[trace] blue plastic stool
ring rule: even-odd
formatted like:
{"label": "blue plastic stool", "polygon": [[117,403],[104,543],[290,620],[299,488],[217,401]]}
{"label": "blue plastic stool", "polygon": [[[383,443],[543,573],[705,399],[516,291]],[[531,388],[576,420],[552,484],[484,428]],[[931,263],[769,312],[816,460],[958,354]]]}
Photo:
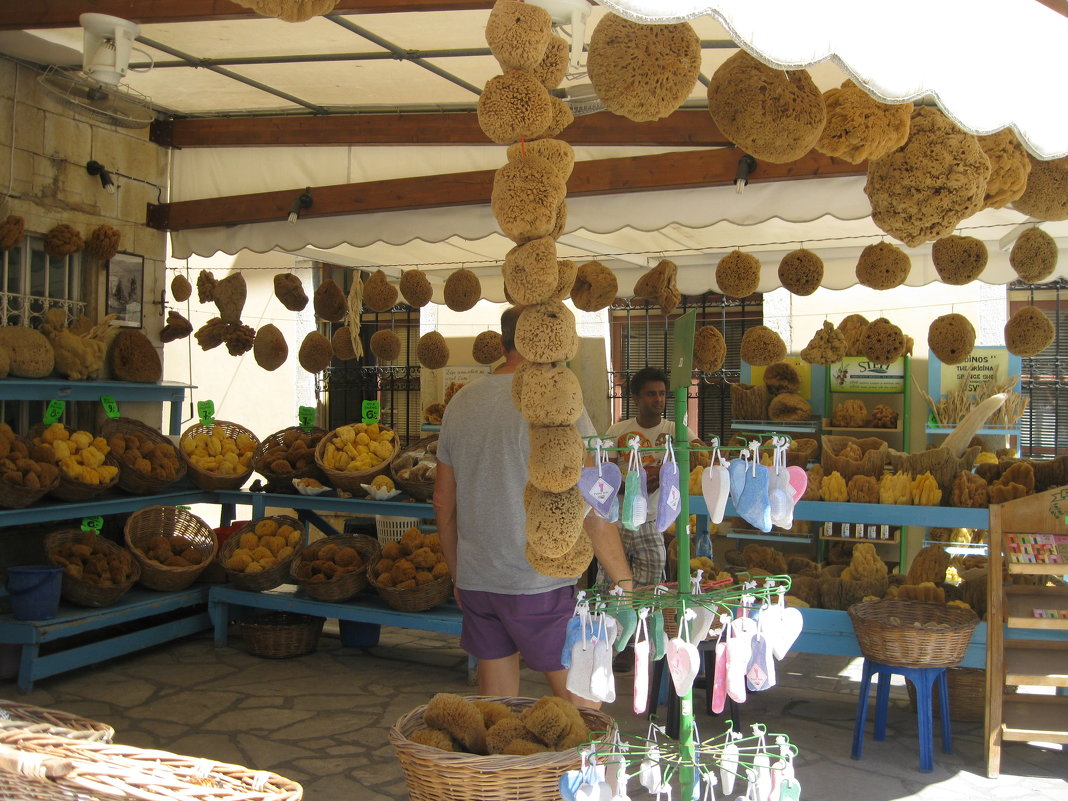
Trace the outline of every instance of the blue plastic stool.
{"label": "blue plastic stool", "polygon": [[870,685],[873,674],[878,674],[878,679],[874,725],[874,740],[883,741],[885,736],[891,674],[900,674],[913,684],[916,691],[921,773],[933,771],[933,740],[932,689],[937,682],[940,702],[942,749],[944,753],[952,753],[946,668],[911,668],[887,665],[865,658],[855,721],[852,751],[852,758],[861,759]]}

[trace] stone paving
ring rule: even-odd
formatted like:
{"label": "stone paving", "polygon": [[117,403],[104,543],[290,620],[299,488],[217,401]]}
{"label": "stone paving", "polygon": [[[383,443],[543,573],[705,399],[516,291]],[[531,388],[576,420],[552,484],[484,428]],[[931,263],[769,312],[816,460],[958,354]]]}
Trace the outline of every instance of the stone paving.
{"label": "stone paving", "polygon": [[[19,697],[12,682],[0,682],[0,696],[77,713],[113,725],[119,742],[268,769],[303,783],[307,801],[402,801],[408,797],[400,768],[386,734],[395,720],[440,691],[472,694],[466,675],[466,658],[453,636],[383,628],[380,646],[369,649],[344,648],[335,637],[324,636],[316,653],[291,660],[266,660],[248,655],[235,631],[231,647],[215,649],[208,633],[39,682],[31,694]],[[869,801],[970,799],[1068,801],[1068,757],[1060,750],[1021,744],[1007,745],[999,779],[985,779],[981,723],[954,723],[953,754],[942,754],[936,734],[934,773],[919,773],[915,719],[902,686],[894,686],[886,741],[873,742],[870,721],[862,761],[851,760],[850,749],[859,671],[856,661],[843,657],[792,654],[779,665],[779,686],[752,696],[742,709],[744,723],[764,722],[770,732],[787,733],[800,750],[797,771],[805,801]],[[646,724],[631,712],[630,673],[618,677],[618,701],[606,709],[628,734],[644,733]],[[537,697],[547,692],[542,676],[528,671],[524,674],[522,694]],[[700,713],[697,721],[702,737],[721,733],[726,723]]]}

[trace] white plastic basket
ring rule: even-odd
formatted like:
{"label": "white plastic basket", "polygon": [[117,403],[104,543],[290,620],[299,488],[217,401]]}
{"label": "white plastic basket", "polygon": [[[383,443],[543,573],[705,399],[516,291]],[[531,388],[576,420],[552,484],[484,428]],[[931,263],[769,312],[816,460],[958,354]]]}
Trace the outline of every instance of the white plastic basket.
{"label": "white plastic basket", "polygon": [[413,527],[418,528],[423,519],[419,518],[395,516],[375,515],[377,538],[382,543],[400,540],[404,532]]}

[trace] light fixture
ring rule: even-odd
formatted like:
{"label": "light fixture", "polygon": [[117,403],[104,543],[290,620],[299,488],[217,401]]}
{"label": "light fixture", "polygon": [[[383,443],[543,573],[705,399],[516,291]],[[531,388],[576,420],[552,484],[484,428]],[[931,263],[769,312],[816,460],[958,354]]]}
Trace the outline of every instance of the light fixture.
{"label": "light fixture", "polygon": [[740,159],[738,163],[734,183],[736,192],[740,194],[749,182],[749,176],[756,170],[757,162],[755,158],[748,154],[744,154]]}
{"label": "light fixture", "polygon": [[302,211],[309,208],[313,205],[313,198],[310,192],[310,186],[301,194],[295,198],[291,206],[287,219],[290,224],[296,224],[297,221]]}
{"label": "light fixture", "polygon": [[86,169],[89,175],[98,176],[102,186],[107,193],[112,194],[116,194],[116,187],[111,175],[101,162],[94,160],[90,160],[86,165]]}

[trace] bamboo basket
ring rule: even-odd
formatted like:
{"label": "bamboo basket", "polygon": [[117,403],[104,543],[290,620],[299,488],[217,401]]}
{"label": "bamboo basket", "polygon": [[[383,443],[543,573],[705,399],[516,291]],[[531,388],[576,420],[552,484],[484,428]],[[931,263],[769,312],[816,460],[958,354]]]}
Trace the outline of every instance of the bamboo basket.
{"label": "bamboo basket", "polygon": [[769,400],[767,390],[764,384],[753,385],[740,383],[730,383],[731,417],[736,420],[767,420]]}
{"label": "bamboo basket", "polygon": [[[110,481],[104,484],[91,484],[74,479],[69,476],[60,467],[58,484],[48,491],[51,496],[64,501],[75,502],[87,501],[115,486],[118,482],[118,474]],[[30,440],[41,435],[47,427],[42,423],[31,428],[27,438]]]}
{"label": "bamboo basket", "polygon": [[[290,565],[299,551],[299,547],[295,547],[289,556],[259,573],[246,573],[226,568],[226,563],[239,547],[241,535],[254,530],[260,521],[251,521],[228,537],[226,541],[220,549],[215,562],[222,567],[226,574],[227,580],[242,589],[253,591],[264,591],[288,582]],[[279,526],[288,525],[300,532],[304,530],[304,524],[291,516],[277,515],[260,519],[274,521]]]}
{"label": "bamboo basket", "polygon": [[414,454],[426,452],[429,445],[437,442],[437,435],[419,440],[401,451],[390,463],[390,473],[395,483],[417,501],[427,501],[433,496],[435,480],[422,481],[407,479],[402,479],[397,475],[401,470],[423,460],[408,457]]}
{"label": "bamboo basket", "polygon": [[101,722],[66,712],[0,699],[0,725],[12,725],[41,730],[75,739],[111,742],[114,735],[114,728]]}
{"label": "bamboo basket", "polygon": [[[297,582],[308,596],[318,601],[339,602],[349,600],[368,586],[368,568],[378,557],[381,547],[376,539],[364,535],[338,535],[320,539],[307,545],[296,554],[289,567],[290,576]],[[301,567],[306,562],[315,561],[320,550],[327,544],[353,547],[359,552],[364,565],[358,570],[345,573],[330,580],[319,582],[313,582],[301,577]]]}
{"label": "bamboo basket", "polygon": [[188,460],[184,447],[185,442],[199,434],[210,435],[214,426],[221,426],[229,438],[235,438],[242,433],[248,435],[258,448],[259,440],[251,430],[232,422],[220,420],[216,420],[211,426],[197,423],[191,426],[182,434],[179,444],[179,451],[187,466],[189,478],[194,485],[206,491],[229,490],[240,489],[251,475],[253,471],[251,458],[248,467],[239,475],[221,475],[200,469]]}
{"label": "bamboo basket", "polygon": [[[214,558],[219,547],[213,531],[202,519],[187,510],[169,506],[150,506],[136,512],[129,517],[124,528],[125,543],[141,567],[140,584],[151,589],[165,591],[174,591],[186,588],[193,583]],[[199,564],[186,567],[163,565],[146,557],[145,550],[150,539],[159,535],[181,535],[191,542],[191,546],[202,556]]]}
{"label": "bamboo basket", "polygon": [[326,618],[286,612],[274,611],[253,616],[240,621],[241,633],[249,652],[259,657],[275,659],[288,658],[312,653],[316,650]]}
{"label": "bamboo basket", "polygon": [[131,418],[122,417],[106,420],[101,426],[100,435],[110,443],[112,437],[116,435],[139,435],[156,445],[164,445],[173,449],[178,466],[174,478],[161,478],[144,472],[130,465],[110,451],[106,462],[119,468],[117,485],[126,492],[137,495],[157,494],[170,485],[184,478],[187,472],[186,463],[169,438],[147,425]]}
{"label": "bamboo basket", "polygon": [[[313,461],[309,466],[286,473],[278,473],[271,470],[269,465],[264,459],[265,454],[272,449],[286,444],[284,439],[288,432],[295,431],[304,434],[304,430],[297,425],[276,432],[264,438],[257,448],[252,459],[253,469],[267,480],[267,491],[293,494],[296,490],[291,482],[295,479],[304,478],[312,478],[322,481],[324,474],[314,460],[318,440],[309,452]],[[327,433],[325,429],[314,427],[307,432],[310,436],[324,437]]]}
{"label": "bamboo basket", "polygon": [[346,491],[361,496],[366,494],[360,484],[370,484],[372,479],[389,471],[391,462],[396,458],[399,448],[399,443],[395,431],[392,441],[393,449],[389,457],[370,469],[351,472],[329,468],[322,462],[326,447],[334,438],[336,433],[336,428],[321,439],[315,451],[315,462],[330,484],[337,489]]}
{"label": "bamboo basket", "polygon": [[399,611],[410,612],[418,612],[430,609],[446,601],[453,596],[453,583],[451,577],[447,575],[434,581],[413,588],[401,589],[396,589],[392,587],[385,587],[377,583],[374,577],[373,568],[369,577],[370,583],[389,606]]}
{"label": "bamboo basket", "polygon": [[[962,660],[978,621],[973,611],[938,603],[892,600],[878,600],[855,604],[848,609],[861,651],[866,658],[888,665],[908,667],[955,667]],[[943,624],[946,628],[929,628],[925,626]]]}
{"label": "bamboo basket", "polygon": [[49,564],[60,565],[52,553],[61,545],[70,542],[79,542],[86,536],[95,537],[94,544],[101,545],[106,555],[127,559],[129,567],[126,580],[120,584],[102,586],[93,582],[72,576],[65,569],[62,575],[61,586],[61,597],[72,603],[89,607],[105,607],[115,603],[140,579],[141,571],[138,561],[134,559],[129,551],[105,538],[95,534],[87,535],[79,529],[66,529],[47,534],[44,545]]}
{"label": "bamboo basket", "polygon": [[0,730],[0,744],[15,749],[25,755],[44,755],[67,764],[70,772],[60,778],[52,779],[51,784],[64,790],[106,799],[124,798],[154,801],[301,801],[302,789],[299,784],[272,773],[200,758],[183,756],[163,751],[106,743],[80,740],[21,729]]}
{"label": "bamboo basket", "polygon": [[[411,734],[424,727],[423,717],[426,707],[422,705],[403,716],[389,729],[389,740],[395,749],[405,777],[411,801],[486,801],[490,799],[508,799],[512,801],[560,801],[559,781],[564,772],[580,768],[581,760],[578,748],[557,752],[548,752],[525,756],[495,755],[484,756],[457,752],[449,752],[415,743],[408,739]],[[580,713],[592,734],[602,741],[611,741],[615,731],[615,722],[603,712],[580,708]],[[535,698],[488,697],[480,700],[500,702],[518,713],[535,704]]]}
{"label": "bamboo basket", "polygon": [[[872,437],[860,439],[854,437],[835,435],[823,435],[821,439],[822,443],[822,457],[821,462],[825,475],[829,475],[833,470],[839,472],[847,483],[855,475],[864,475],[879,478],[887,461],[888,453],[888,446],[885,440]],[[856,444],[862,452],[862,458],[858,460],[844,458],[839,455],[849,444]]]}

